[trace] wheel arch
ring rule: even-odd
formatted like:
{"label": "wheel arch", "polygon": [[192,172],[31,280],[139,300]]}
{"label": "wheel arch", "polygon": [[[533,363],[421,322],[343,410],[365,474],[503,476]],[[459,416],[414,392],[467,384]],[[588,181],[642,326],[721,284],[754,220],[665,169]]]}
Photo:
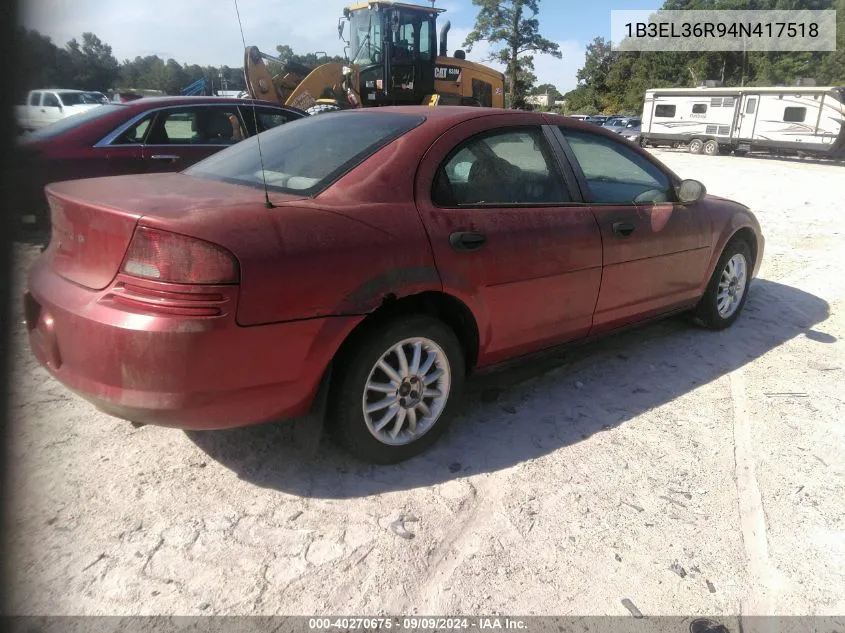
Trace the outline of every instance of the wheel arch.
{"label": "wheel arch", "polygon": [[425,291],[415,294],[399,297],[389,293],[379,306],[365,317],[349,334],[341,344],[333,358],[332,363],[340,359],[351,351],[361,339],[391,320],[401,316],[423,314],[438,318],[454,331],[464,352],[467,373],[471,372],[477,363],[480,345],[479,329],[475,317],[469,307],[461,300],[450,294],[439,291]]}

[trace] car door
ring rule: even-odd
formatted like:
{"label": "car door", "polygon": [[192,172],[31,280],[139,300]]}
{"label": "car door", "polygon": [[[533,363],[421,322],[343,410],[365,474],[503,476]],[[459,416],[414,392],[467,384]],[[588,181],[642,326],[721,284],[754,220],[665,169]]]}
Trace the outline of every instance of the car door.
{"label": "car door", "polygon": [[600,228],[603,242],[603,276],[591,333],[595,334],[677,308],[695,300],[710,257],[710,222],[701,204],[683,205],[676,204],[673,177],[632,146],[597,133],[562,126],[558,129],[563,147],[573,165],[576,176]]}
{"label": "car door", "polygon": [[155,172],[180,171],[209,156],[245,138],[246,134],[237,105],[196,105],[167,108],[158,111],[144,145],[143,154],[147,171]]}
{"label": "car door", "polygon": [[96,144],[84,161],[87,165],[88,176],[103,176],[137,174],[143,173],[147,171],[143,153],[144,140],[151,130],[151,124],[155,117],[155,112],[142,112],[119,125]]}
{"label": "car door", "polygon": [[475,314],[480,333],[479,366],[585,336],[590,329],[601,276],[601,237],[589,208],[581,202],[574,179],[563,167],[550,141],[550,133],[538,116],[536,125],[525,125],[525,116],[502,115],[471,120],[450,129],[431,146],[418,169],[416,191],[417,206],[430,241],[445,291],[461,298]]}
{"label": "car door", "polygon": [[43,92],[41,100],[41,107],[37,110],[38,123],[38,127],[43,127],[57,121],[62,118],[62,106],[56,94],[52,92]]}

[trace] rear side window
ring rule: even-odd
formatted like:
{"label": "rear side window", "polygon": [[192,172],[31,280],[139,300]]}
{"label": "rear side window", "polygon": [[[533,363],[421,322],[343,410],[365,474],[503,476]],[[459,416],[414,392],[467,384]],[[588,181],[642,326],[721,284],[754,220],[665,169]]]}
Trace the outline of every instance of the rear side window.
{"label": "rear side window", "polygon": [[143,143],[144,138],[149,128],[149,126],[154,114],[150,113],[139,121],[135,123],[112,141],[111,145],[130,145]]}
{"label": "rear side window", "polygon": [[[423,122],[425,117],[393,113],[355,111],[343,113],[330,113],[304,118],[268,131],[260,136],[266,182],[269,189],[293,194],[314,195],[324,189],[335,180],[384,146]],[[194,176],[263,188],[262,170],[257,135],[219,152],[187,169],[184,173]]]}
{"label": "rear side window", "polygon": [[433,186],[432,199],[435,205],[443,207],[466,206],[496,206],[556,204],[571,201],[570,197],[556,169],[553,157],[539,128],[498,130],[473,137],[456,147],[439,170]]}
{"label": "rear side window", "polygon": [[705,114],[707,111],[707,104],[693,104],[692,111],[693,114]]}
{"label": "rear side window", "polygon": [[246,125],[249,135],[255,134],[255,127],[257,122],[258,132],[263,132],[279,126],[301,117],[286,111],[275,109],[245,106],[240,106],[241,115]]}
{"label": "rear side window", "polygon": [[589,187],[592,200],[597,203],[613,204],[656,203],[671,201],[669,177],[644,157],[625,145],[598,135],[562,128],[561,130],[577,160]]}
{"label": "rear side window", "polygon": [[38,92],[34,92],[30,94],[29,105],[36,106],[40,105],[41,97],[42,93]]}
{"label": "rear side window", "polygon": [[661,104],[656,106],[655,111],[655,117],[668,118],[674,117],[676,112],[676,105]]}

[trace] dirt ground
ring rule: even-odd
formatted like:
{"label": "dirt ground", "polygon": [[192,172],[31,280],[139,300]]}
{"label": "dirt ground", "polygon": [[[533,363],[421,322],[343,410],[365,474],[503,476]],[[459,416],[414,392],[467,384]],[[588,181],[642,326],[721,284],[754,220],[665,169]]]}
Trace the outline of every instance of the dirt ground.
{"label": "dirt ground", "polygon": [[[845,166],[763,158],[713,157],[655,151],[676,172],[703,181],[710,192],[748,203],[757,213],[768,241],[760,280],[753,282],[745,312],[731,330],[719,333],[701,331],[676,318],[472,382],[461,417],[431,452],[397,467],[362,466],[325,440],[314,455],[293,445],[293,426],[279,425],[212,433],[189,433],[153,427],[137,428],[100,413],[53,381],[33,360],[25,344],[21,314],[17,324],[12,408],[10,525],[11,614],[490,614],[629,615],[621,599],[628,599],[644,614],[845,614],[845,424],[845,275]],[[38,249],[19,248],[19,277]]]}

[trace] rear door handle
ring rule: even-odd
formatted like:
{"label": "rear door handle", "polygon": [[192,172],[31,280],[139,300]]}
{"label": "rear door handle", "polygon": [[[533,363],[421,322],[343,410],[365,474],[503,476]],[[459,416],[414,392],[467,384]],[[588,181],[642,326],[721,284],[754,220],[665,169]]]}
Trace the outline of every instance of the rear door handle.
{"label": "rear door handle", "polygon": [[469,252],[476,251],[482,248],[487,240],[484,234],[476,232],[455,232],[450,234],[449,240],[453,249],[459,252]]}
{"label": "rear door handle", "polygon": [[177,155],[156,154],[149,157],[153,160],[164,160],[174,162],[181,158]]}
{"label": "rear door handle", "polygon": [[633,224],[625,222],[615,222],[612,226],[613,235],[617,237],[625,237],[630,236],[634,232],[635,228]]}

